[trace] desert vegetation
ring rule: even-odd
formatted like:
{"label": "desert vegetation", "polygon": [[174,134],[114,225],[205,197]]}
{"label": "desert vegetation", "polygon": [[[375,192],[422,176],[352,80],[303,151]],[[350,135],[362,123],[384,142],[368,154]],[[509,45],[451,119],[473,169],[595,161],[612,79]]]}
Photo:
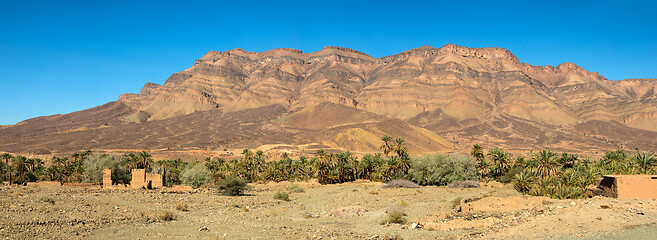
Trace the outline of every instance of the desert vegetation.
{"label": "desert vegetation", "polygon": [[[112,169],[113,181],[117,183],[130,183],[130,170],[143,167],[148,172],[166,172],[166,185],[184,184],[196,188],[206,184],[216,186],[223,194],[233,196],[241,195],[247,188],[247,183],[259,182],[304,181],[316,179],[322,184],[342,183],[361,179],[388,183],[389,187],[414,187],[418,185],[427,185],[459,187],[477,187],[477,181],[497,181],[513,184],[516,190],[525,194],[558,198],[583,198],[586,194],[586,188],[597,183],[603,174],[654,174],[657,159],[653,153],[639,151],[632,156],[623,150],[609,151],[599,161],[569,153],[557,153],[547,149],[524,156],[516,156],[500,148],[492,148],[486,151],[479,145],[474,145],[469,155],[442,154],[414,156],[408,154],[404,139],[382,136],[381,153],[369,154],[359,157],[349,152],[335,153],[319,150],[312,157],[300,156],[294,159],[284,152],[277,160],[266,161],[265,152],[243,149],[241,157],[229,160],[208,157],[203,161],[185,162],[179,159],[154,161],[148,152],[132,153],[121,155],[94,154],[90,151],[75,153],[68,157],[53,157],[47,168],[42,159],[4,154],[0,156],[3,161],[0,167],[3,180],[18,184],[40,180],[46,181],[73,182],[101,182],[103,169]],[[293,188],[293,192],[304,191]]]}

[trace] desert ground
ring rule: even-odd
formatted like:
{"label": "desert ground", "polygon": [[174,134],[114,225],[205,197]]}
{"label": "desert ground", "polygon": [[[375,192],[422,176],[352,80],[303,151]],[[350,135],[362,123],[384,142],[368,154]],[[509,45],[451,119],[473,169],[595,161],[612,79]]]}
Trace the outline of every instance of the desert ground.
{"label": "desert ground", "polygon": [[[357,239],[537,239],[619,239],[649,239],[657,235],[657,200],[618,199],[599,197],[574,200],[556,200],[543,197],[523,196],[512,188],[496,182],[484,183],[478,188],[453,188],[428,186],[417,188],[383,188],[384,184],[364,181],[324,186],[313,182],[252,184],[243,197],[222,196],[213,188],[201,188],[194,190],[176,188],[120,190],[109,190],[94,186],[63,186],[39,183],[26,186],[1,186],[0,237],[8,239],[106,239],[109,235],[116,239]],[[389,210],[405,211],[406,224],[380,224]],[[277,200],[272,197],[276,191],[289,191],[290,201]],[[173,213],[175,219],[168,222],[159,218],[166,211]],[[305,192],[294,192],[286,190],[292,185],[299,185]],[[177,210],[177,205],[186,205],[187,211]]]}

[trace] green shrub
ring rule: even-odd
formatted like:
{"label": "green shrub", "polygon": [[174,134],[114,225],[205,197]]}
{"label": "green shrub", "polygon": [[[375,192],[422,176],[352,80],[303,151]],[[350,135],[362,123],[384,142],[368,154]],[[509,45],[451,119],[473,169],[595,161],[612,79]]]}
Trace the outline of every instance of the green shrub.
{"label": "green shrub", "polygon": [[217,186],[222,195],[233,196],[237,196],[242,194],[247,188],[247,181],[245,180],[234,177],[228,177],[217,182]]}
{"label": "green shrub", "polygon": [[382,224],[390,224],[392,223],[403,224],[407,221],[404,215],[404,213],[397,211],[391,211],[393,212],[389,212],[386,218],[379,223]]}
{"label": "green shrub", "polygon": [[409,179],[420,185],[433,185],[442,186],[447,185],[455,181],[473,180],[478,181],[478,174],[475,161],[472,158],[455,155],[449,155],[438,154],[434,155],[426,155],[412,160],[412,165],[408,173]]}
{"label": "green shrub", "polygon": [[131,179],[130,173],[129,169],[126,168],[127,164],[127,158],[123,156],[116,157],[111,155],[104,154],[100,155],[92,155],[85,159],[83,163],[83,181],[90,183],[98,183],[102,182],[104,169],[112,169],[112,178],[113,182],[129,183]]}
{"label": "green shrub", "polygon": [[40,201],[52,204],[55,204],[55,200],[51,197],[47,196],[42,196],[40,199]]}
{"label": "green shrub", "polygon": [[290,186],[289,185],[288,190],[295,193],[300,193],[304,192],[304,189],[300,187],[301,186],[295,184],[295,185]]}
{"label": "green shrub", "polygon": [[186,168],[182,175],[182,182],[187,185],[194,187],[192,188],[197,188],[211,179],[211,173],[205,165],[201,164],[196,164],[195,166]]}
{"label": "green shrub", "polygon": [[281,191],[277,191],[273,196],[274,199],[279,200],[286,201],[290,201],[288,193]]}
{"label": "green shrub", "polygon": [[517,166],[516,166],[514,167],[513,167],[500,178],[500,182],[505,183],[511,183],[514,179],[516,175],[522,172],[525,168]]}

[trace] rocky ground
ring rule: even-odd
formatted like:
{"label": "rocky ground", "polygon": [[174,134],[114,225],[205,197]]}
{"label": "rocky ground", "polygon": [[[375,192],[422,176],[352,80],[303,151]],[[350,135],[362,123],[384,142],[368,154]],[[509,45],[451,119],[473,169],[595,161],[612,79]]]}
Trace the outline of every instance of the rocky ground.
{"label": "rocky ground", "polygon": [[[6,239],[105,239],[109,236],[118,239],[151,239],[174,238],[213,239],[382,239],[398,237],[405,239],[460,239],[464,238],[507,239],[549,238],[562,239],[582,238],[587,239],[649,239],[657,235],[657,200],[626,200],[597,197],[589,199],[563,200],[522,196],[510,187],[497,183],[482,184],[480,188],[454,189],[443,187],[424,187],[411,189],[383,188],[381,183],[359,182],[323,186],[313,182],[291,183],[253,184],[245,197],[219,196],[214,189],[200,189],[192,191],[178,191],[174,189],[142,190],[104,190],[97,186],[77,187],[52,184],[34,184],[26,186],[2,186],[0,190],[0,237]],[[406,212],[407,224],[379,224],[391,209]],[[290,201],[276,200],[272,197],[276,191],[289,191]],[[286,190],[294,183],[305,190],[299,193]],[[161,215],[166,212],[171,213],[173,220],[163,220]]]}

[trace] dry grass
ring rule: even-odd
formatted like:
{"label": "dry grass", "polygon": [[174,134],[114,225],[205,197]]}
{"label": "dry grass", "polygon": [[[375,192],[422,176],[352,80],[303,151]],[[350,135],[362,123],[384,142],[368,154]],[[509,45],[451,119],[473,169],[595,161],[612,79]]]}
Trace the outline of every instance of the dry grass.
{"label": "dry grass", "polygon": [[189,211],[189,207],[188,204],[183,203],[180,203],[176,204],[175,208],[180,211]]}
{"label": "dry grass", "polygon": [[55,200],[51,197],[47,196],[42,196],[40,199],[40,201],[52,204],[55,204]]}
{"label": "dry grass", "polygon": [[455,209],[459,208],[461,204],[461,200],[463,199],[462,197],[458,197],[454,199],[451,202],[451,206],[454,210]]}
{"label": "dry grass", "polygon": [[275,199],[285,201],[290,201],[289,196],[286,192],[280,191],[279,191],[277,192],[273,195],[274,200]]}
{"label": "dry grass", "polygon": [[386,218],[380,222],[381,225],[388,224],[396,223],[397,224],[405,224],[407,221],[405,217],[404,218],[405,214],[397,211],[392,211],[394,212],[389,212]]}
{"label": "dry grass", "polygon": [[163,221],[171,221],[176,219],[176,218],[175,214],[169,211],[162,211],[159,216],[158,218]]}
{"label": "dry grass", "polygon": [[303,188],[302,188],[298,185],[294,184],[296,185],[290,185],[292,186],[288,187],[288,190],[294,193],[300,193],[305,192]]}

